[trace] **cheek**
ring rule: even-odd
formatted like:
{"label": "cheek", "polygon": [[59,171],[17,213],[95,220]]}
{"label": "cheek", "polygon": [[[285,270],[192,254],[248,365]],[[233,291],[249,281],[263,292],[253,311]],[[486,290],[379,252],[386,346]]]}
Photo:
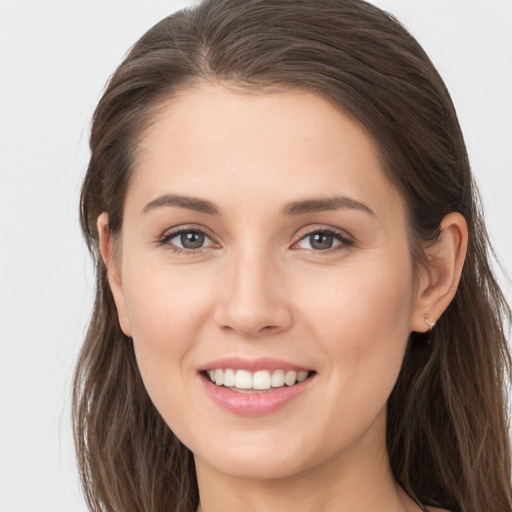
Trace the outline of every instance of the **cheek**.
{"label": "cheek", "polygon": [[132,265],[126,264],[125,294],[137,361],[146,389],[158,410],[162,413],[174,410],[187,410],[186,404],[181,402],[185,395],[183,391],[192,376],[190,358],[201,338],[201,331],[208,316],[207,311],[213,295],[211,287],[205,279],[195,273],[167,267],[148,265],[135,265],[135,260]]}
{"label": "cheek", "polygon": [[[138,264],[135,260],[132,265],[126,264],[126,279],[123,279],[128,313],[133,333],[133,337],[146,340],[157,348],[178,350],[181,345],[189,345],[193,339],[190,334],[199,328],[206,304],[212,299],[211,283],[197,272],[192,272],[187,269],[173,268],[166,265]],[[183,336],[186,332],[190,336]]]}
{"label": "cheek", "polygon": [[[365,258],[355,258],[338,270],[317,275],[313,278],[307,277],[308,283],[303,283],[302,290],[297,289],[297,294],[301,294],[303,303],[309,302],[311,317],[320,319],[317,324],[348,335],[352,334],[380,331],[383,337],[408,332],[410,315],[413,308],[414,291],[412,266],[406,249],[398,249],[377,254],[370,254]],[[311,282],[315,282],[315,286],[311,286]],[[366,341],[371,343],[371,338]]]}
{"label": "cheek", "polygon": [[393,265],[390,261],[361,266],[355,266],[324,282],[320,280],[309,298],[306,323],[312,329],[311,338],[318,340],[326,365],[332,373],[332,378],[338,382],[338,386],[346,389],[349,385],[353,391],[352,396],[357,397],[367,393],[375,393],[375,397],[386,400],[398,376],[410,331],[410,316],[412,311],[413,291],[412,269],[409,260],[405,258]]}
{"label": "cheek", "polygon": [[315,291],[307,294],[302,293],[302,301],[309,306],[303,308],[301,321],[308,338],[315,340],[317,359],[321,361],[319,376],[325,384],[323,398],[309,412],[312,417],[322,418],[322,436],[331,441],[327,448],[334,450],[351,443],[384,413],[387,401],[399,374],[409,334],[409,320],[413,293],[412,280],[412,271],[408,272],[408,260],[395,266],[389,264],[356,266],[325,279],[317,275]]}

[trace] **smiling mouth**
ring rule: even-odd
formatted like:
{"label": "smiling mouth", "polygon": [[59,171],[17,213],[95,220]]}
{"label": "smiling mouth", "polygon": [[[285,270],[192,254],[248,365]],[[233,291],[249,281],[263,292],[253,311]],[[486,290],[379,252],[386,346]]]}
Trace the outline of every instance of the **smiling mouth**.
{"label": "smiling mouth", "polygon": [[261,370],[253,372],[242,369],[221,369],[218,368],[206,370],[202,373],[206,379],[217,386],[224,387],[236,392],[243,393],[261,392],[270,391],[286,387],[291,387],[312,377],[317,372],[311,371],[299,371],[279,369],[271,371],[265,370]]}

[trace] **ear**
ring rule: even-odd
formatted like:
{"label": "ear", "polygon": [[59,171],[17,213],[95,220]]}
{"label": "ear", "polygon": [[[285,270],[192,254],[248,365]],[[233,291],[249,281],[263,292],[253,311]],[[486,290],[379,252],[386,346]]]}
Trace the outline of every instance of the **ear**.
{"label": "ear", "polygon": [[122,285],[119,263],[114,256],[113,242],[108,223],[108,214],[104,212],[97,218],[97,226],[99,237],[99,248],[101,256],[107,268],[107,273],[109,285],[116,305],[119,320],[122,331],[126,336],[131,337],[131,327],[128,316],[125,297]]}
{"label": "ear", "polygon": [[467,224],[463,216],[458,213],[450,213],[443,218],[440,228],[441,232],[435,245],[427,249],[426,253],[430,267],[422,271],[411,317],[411,331],[424,332],[429,330],[431,325],[437,322],[454,297],[459,283],[467,250],[468,236]]}

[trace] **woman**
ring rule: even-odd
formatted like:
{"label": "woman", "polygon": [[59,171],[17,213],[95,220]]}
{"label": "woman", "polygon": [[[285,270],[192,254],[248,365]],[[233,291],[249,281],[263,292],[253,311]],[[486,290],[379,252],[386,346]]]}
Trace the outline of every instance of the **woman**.
{"label": "woman", "polygon": [[210,0],[164,19],[141,38],[114,74],[96,110],[91,133],[91,158],[81,197],[82,228],[96,263],[97,291],[94,312],[76,372],[74,392],[75,438],[86,496],[91,510],[126,511],[309,510],[322,511],[499,511],[511,509],[510,460],[504,391],[511,370],[504,329],[511,314],[488,264],[488,242],[460,128],[447,89],[423,50],[395,19],[361,0]]}

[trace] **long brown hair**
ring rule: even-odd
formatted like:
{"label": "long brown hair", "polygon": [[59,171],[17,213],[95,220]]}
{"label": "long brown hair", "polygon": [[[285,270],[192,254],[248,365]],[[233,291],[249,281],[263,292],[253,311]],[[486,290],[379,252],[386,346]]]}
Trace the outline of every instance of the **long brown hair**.
{"label": "long brown hair", "polygon": [[76,369],[73,399],[74,432],[80,471],[88,505],[93,511],[128,512],[195,511],[199,500],[192,455],[165,424],[148,397],[138,371],[133,348],[120,329],[104,265],[99,255],[96,221],[100,213],[108,211],[111,234],[120,235],[124,199],[135,165],[138,141],[163,101],[186,88],[208,79],[256,94],[263,90],[299,88],[320,94],[359,120],[376,143],[384,171],[401,192],[407,204],[412,255],[416,266],[425,265],[424,244],[436,240],[442,218],[450,212],[461,212],[469,226],[469,248],[456,296],[430,335],[412,333],[399,378],[388,402],[387,447],[394,476],[406,492],[423,503],[465,512],[512,511],[510,457],[505,390],[510,383],[511,362],[506,337],[511,312],[491,270],[489,244],[461,130],[448,92],[436,69],[414,38],[390,15],[361,0],[208,0],[193,9],[179,11],[154,26],[137,42],[112,77],[95,111],[90,142],[91,156],[81,195],[81,224],[96,267],[97,284],[94,311]]}

